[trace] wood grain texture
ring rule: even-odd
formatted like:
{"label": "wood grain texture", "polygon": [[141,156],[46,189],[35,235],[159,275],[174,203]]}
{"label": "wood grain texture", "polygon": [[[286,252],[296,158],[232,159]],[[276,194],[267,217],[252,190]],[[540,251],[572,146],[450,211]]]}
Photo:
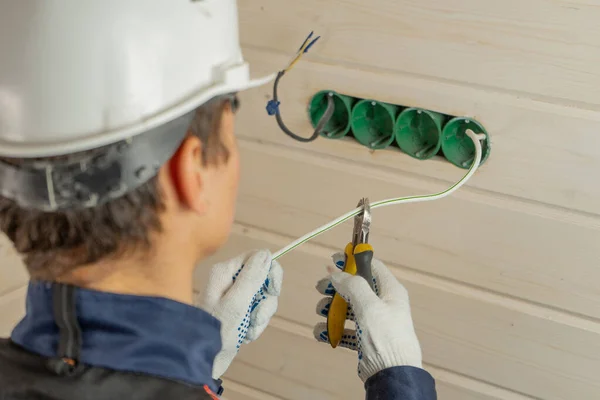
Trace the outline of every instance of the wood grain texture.
{"label": "wood grain texture", "polygon": [[224,400],[282,400],[282,398],[271,395],[261,390],[258,390],[246,385],[241,384],[229,379],[228,378],[226,386],[227,387],[225,392],[221,398]]}
{"label": "wood grain texture", "polygon": [[[600,366],[599,325],[571,326],[548,315],[531,315],[509,306],[474,295],[466,286],[448,286],[430,277],[394,266],[393,271],[409,290],[415,323],[424,352],[425,361],[446,371],[451,371],[492,387],[506,388],[517,394],[553,400],[568,398],[594,399],[600,395],[600,385],[595,377],[595,372]],[[344,374],[330,376],[331,382],[327,379],[327,372],[350,362],[335,359],[325,346],[311,350],[312,345],[298,345],[289,328],[286,334],[279,332],[279,339],[265,339],[265,347],[249,346],[241,360],[257,369],[264,365],[272,365],[270,372],[296,378],[299,390],[310,391],[287,398],[328,398],[333,387],[351,390]],[[320,319],[315,313],[315,306],[320,296],[314,289],[315,284],[324,274],[331,249],[311,244],[291,253],[282,260],[285,272],[285,282],[278,314],[283,320],[302,326],[309,332],[312,325]],[[253,248],[276,248],[285,243],[286,238],[239,226],[227,249],[218,257],[225,257]],[[207,268],[198,268],[197,286],[201,287]],[[282,393],[274,390],[274,394],[285,397]],[[288,383],[282,382],[281,387],[286,388]]]}
{"label": "wood grain texture", "polygon": [[[312,131],[307,114],[307,107],[312,96],[320,90],[329,89],[352,95],[435,110],[453,115],[474,117],[484,124],[490,133],[492,144],[491,156],[472,182],[472,187],[491,192],[498,198],[514,197],[558,207],[548,211],[569,216],[576,211],[600,215],[600,185],[590,185],[590,178],[600,171],[600,137],[597,133],[600,125],[600,113],[523,98],[517,94],[507,94],[450,83],[443,83],[401,74],[306,60],[301,61],[284,79],[280,87],[281,109],[286,124],[298,134],[309,136]],[[395,150],[371,151],[355,143],[320,139],[310,145],[297,143],[282,133],[273,118],[267,116],[264,108],[273,88],[266,86],[243,93],[237,131],[239,136],[309,150],[324,157],[342,159],[350,163],[372,165],[387,169],[390,173],[401,171],[448,182],[455,181],[462,171],[445,161],[418,161]],[[257,75],[269,73],[282,67],[288,61],[288,57],[261,50],[246,49],[245,53]],[[600,217],[596,217],[595,223],[600,225]]]}
{"label": "wood grain texture", "polygon": [[23,286],[28,280],[28,276],[24,264],[7,237],[3,234],[0,233],[0,299],[4,294],[12,292],[18,288]]}
{"label": "wood grain texture", "polygon": [[[322,400],[344,399],[355,400],[364,399],[364,389],[356,374],[356,355],[343,349],[332,351],[299,332],[291,333],[278,327],[280,320],[276,318],[272,325],[258,341],[243,348],[226,375],[224,385],[228,387],[230,379],[241,380],[254,387],[258,386],[277,393],[283,398],[293,400],[317,399]],[[448,375],[435,368],[427,366],[428,370],[436,377],[436,389],[440,400],[529,400],[533,398],[464,378],[460,384],[455,383],[456,374],[447,381]],[[274,356],[265,358],[259,354],[267,352]],[[325,357],[329,362],[324,362]],[[309,373],[304,371],[314,371]]]}
{"label": "wood grain texture", "polygon": [[0,338],[8,337],[15,326],[18,322],[25,314],[25,299],[27,290],[27,286],[23,286],[11,292],[3,294],[0,298]]}
{"label": "wood grain texture", "polygon": [[508,90],[532,96],[542,96],[596,108],[600,103],[600,70],[596,67],[600,62],[600,8],[597,2],[586,0],[508,0],[500,2],[493,0],[375,0],[367,2],[359,0],[337,0],[333,1],[309,0],[296,2],[276,0],[241,1],[241,37],[244,44],[270,48],[289,53],[295,51],[308,32],[314,30],[323,36],[322,42],[312,50],[316,57],[335,63],[362,65],[432,77],[438,80],[462,82],[470,86]]}
{"label": "wood grain texture", "polygon": [[[520,210],[515,201],[495,202],[492,196],[462,190],[449,198],[437,202],[390,207],[374,211],[372,240],[380,258],[420,271],[504,294],[595,318],[600,318],[600,295],[597,284],[600,279],[600,271],[597,267],[600,256],[600,226],[581,225],[540,213],[536,209]],[[447,184],[434,182],[380,170],[284,148],[242,142],[243,175],[237,221],[296,238],[355,207],[357,199],[363,196],[376,200],[399,196],[432,193],[445,189]],[[348,224],[317,238],[319,242],[332,247],[342,247],[349,239],[352,227]]]}

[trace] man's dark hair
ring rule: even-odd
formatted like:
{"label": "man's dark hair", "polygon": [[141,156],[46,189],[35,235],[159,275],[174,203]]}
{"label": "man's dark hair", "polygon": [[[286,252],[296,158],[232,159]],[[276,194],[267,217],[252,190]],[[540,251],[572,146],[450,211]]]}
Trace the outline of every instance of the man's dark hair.
{"label": "man's dark hair", "polygon": [[[22,208],[10,199],[0,196],[0,227],[13,243],[17,251],[22,255],[32,279],[52,280],[77,267],[95,262],[141,246],[150,247],[150,233],[161,231],[160,214],[165,208],[157,175],[131,192],[93,208],[48,212]],[[223,112],[232,98],[223,96],[211,100],[198,108],[189,129],[189,134],[197,136],[202,142],[202,158],[205,165],[227,161],[229,154],[220,137],[220,123]],[[102,152],[106,148],[101,148],[59,157],[63,160],[67,157],[71,160]],[[3,161],[16,164],[33,161],[29,160],[4,158]],[[47,157],[36,160],[54,160],[58,157]]]}

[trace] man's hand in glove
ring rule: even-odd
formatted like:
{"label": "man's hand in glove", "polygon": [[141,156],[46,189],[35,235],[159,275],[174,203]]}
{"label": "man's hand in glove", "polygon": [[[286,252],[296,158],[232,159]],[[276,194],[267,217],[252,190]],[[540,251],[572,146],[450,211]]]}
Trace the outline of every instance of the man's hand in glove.
{"label": "man's hand in glove", "polygon": [[[321,293],[328,296],[320,301],[317,307],[317,314],[327,317],[332,298],[336,291],[344,298],[349,305],[347,319],[354,321],[356,325],[356,330],[345,330],[340,346],[358,351],[358,374],[364,382],[379,372],[396,366],[409,366],[422,368],[422,356],[420,346],[414,330],[409,301],[408,293],[384,264],[377,260],[372,261],[372,272],[375,282],[376,294],[364,278],[336,271],[330,277],[319,282],[316,289]],[[315,326],[314,333],[317,340],[328,344],[327,323],[320,323]],[[344,267],[344,253],[333,255],[334,262],[339,269]]]}
{"label": "man's hand in glove", "polygon": [[218,379],[223,375],[233,360],[242,344],[254,341],[262,334],[277,309],[283,276],[283,271],[280,265],[273,260],[270,252],[265,250],[240,256],[234,259],[214,266],[211,271],[204,297],[204,302],[198,305],[221,321],[222,350],[216,357],[213,369],[213,378]]}

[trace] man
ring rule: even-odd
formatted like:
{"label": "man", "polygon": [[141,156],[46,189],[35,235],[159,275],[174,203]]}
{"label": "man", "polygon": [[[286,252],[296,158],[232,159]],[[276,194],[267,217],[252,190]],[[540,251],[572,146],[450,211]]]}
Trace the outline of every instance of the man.
{"label": "man", "polygon": [[[234,135],[234,114],[239,105],[235,93],[266,83],[272,79],[251,80],[239,47],[236,0],[186,0],[22,1],[0,0],[0,226],[23,257],[31,277],[25,316],[8,339],[0,340],[0,399],[182,399],[217,398],[221,391],[221,378],[242,345],[258,338],[276,310],[284,272],[266,249],[249,253],[212,268],[204,298],[194,307],[192,280],[194,267],[226,242],[233,219],[239,171],[239,158]],[[380,282],[379,298],[354,277],[333,274],[331,283],[353,306],[359,339],[348,338],[345,345],[359,349],[359,374],[366,382],[368,399],[429,399],[435,396],[433,380],[422,368],[420,350],[412,325],[406,292],[380,263],[374,263],[375,278]],[[332,287],[321,283],[322,293],[331,294]],[[392,317],[400,320],[383,324]]]}

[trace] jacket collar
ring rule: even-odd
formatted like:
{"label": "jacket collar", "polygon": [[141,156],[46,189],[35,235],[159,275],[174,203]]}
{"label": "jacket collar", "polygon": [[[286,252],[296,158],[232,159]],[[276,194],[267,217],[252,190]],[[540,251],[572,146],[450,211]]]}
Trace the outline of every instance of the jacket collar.
{"label": "jacket collar", "polygon": [[[204,311],[195,307],[163,298],[115,294],[75,288],[73,293],[75,316],[81,330],[80,364],[120,371],[143,373],[201,386],[208,384],[214,391],[217,387],[212,379],[213,360],[221,348],[220,322]],[[25,318],[18,324],[12,333],[11,340],[25,349],[48,358],[57,357],[60,335],[53,303],[53,284],[44,282],[31,282],[28,289]]]}

